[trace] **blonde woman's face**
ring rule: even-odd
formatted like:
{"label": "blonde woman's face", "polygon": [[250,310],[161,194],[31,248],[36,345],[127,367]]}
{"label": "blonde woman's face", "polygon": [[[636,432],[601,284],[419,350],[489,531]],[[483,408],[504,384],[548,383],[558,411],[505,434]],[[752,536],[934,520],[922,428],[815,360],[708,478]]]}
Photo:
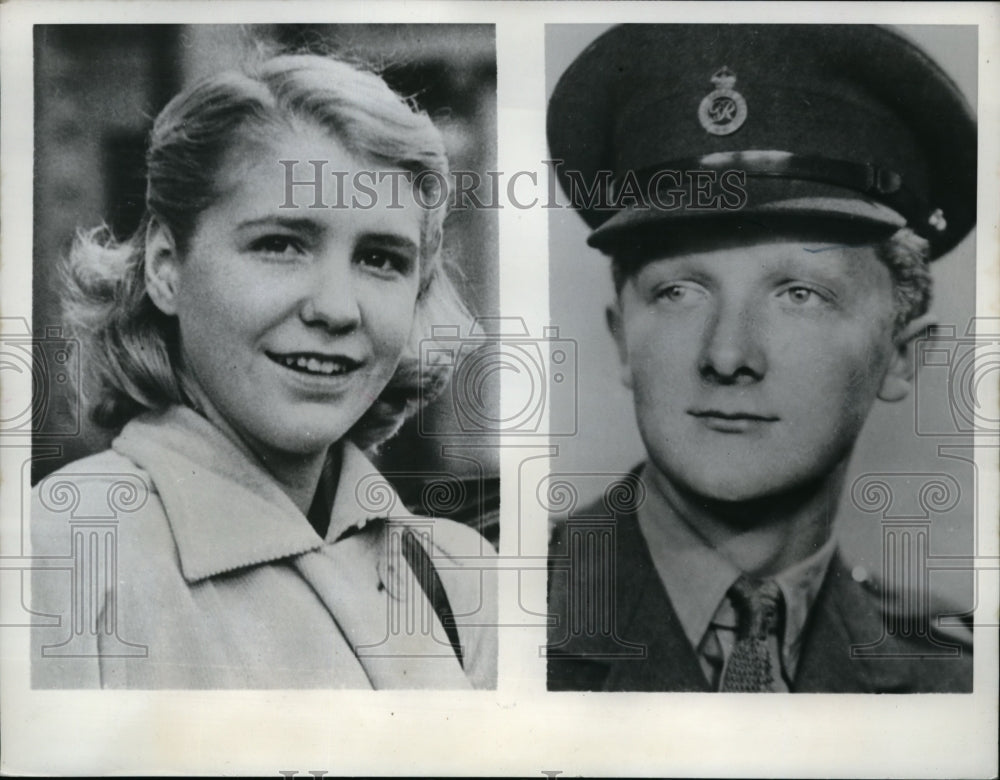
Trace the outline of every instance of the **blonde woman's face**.
{"label": "blonde woman's face", "polygon": [[[185,256],[174,264],[174,312],[179,319],[184,365],[215,414],[263,457],[316,454],[344,436],[376,400],[395,371],[413,324],[419,281],[419,253],[422,211],[398,176],[354,156],[338,142],[316,128],[283,131],[267,145],[256,145],[233,159],[220,174],[221,197],[200,216]],[[317,198],[312,161],[326,161],[321,170],[322,197]],[[363,190],[351,186],[359,180]]]}

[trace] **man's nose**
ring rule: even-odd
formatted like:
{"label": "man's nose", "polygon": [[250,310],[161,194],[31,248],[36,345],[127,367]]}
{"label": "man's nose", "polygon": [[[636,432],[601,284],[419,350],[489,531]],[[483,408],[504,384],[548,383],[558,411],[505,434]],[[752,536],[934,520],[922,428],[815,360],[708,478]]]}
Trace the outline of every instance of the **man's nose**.
{"label": "man's nose", "polygon": [[361,321],[361,311],[356,287],[357,281],[350,252],[331,251],[316,260],[300,310],[300,316],[306,324],[318,325],[332,332],[352,331]]}
{"label": "man's nose", "polygon": [[764,377],[767,369],[767,355],[761,331],[761,313],[756,311],[752,301],[735,299],[723,300],[718,302],[705,328],[699,359],[699,372],[705,381],[721,384],[748,384],[759,381]]}

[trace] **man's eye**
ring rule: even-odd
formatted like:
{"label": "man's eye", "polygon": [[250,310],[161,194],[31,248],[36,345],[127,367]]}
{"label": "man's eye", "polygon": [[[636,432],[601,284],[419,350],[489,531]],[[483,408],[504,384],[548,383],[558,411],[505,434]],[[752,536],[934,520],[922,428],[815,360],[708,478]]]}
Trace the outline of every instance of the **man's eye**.
{"label": "man's eye", "polygon": [[790,302],[797,305],[813,304],[821,302],[823,299],[819,292],[811,288],[798,285],[794,285],[786,288],[783,294],[787,297]]}
{"label": "man's eye", "polygon": [[676,284],[667,284],[657,289],[655,295],[657,299],[665,300],[671,302],[680,302],[692,296],[694,292],[692,288],[686,285]]}
{"label": "man's eye", "polygon": [[277,234],[264,236],[253,241],[250,247],[252,251],[273,255],[292,257],[304,253],[304,248],[301,242],[297,239],[291,236]]}

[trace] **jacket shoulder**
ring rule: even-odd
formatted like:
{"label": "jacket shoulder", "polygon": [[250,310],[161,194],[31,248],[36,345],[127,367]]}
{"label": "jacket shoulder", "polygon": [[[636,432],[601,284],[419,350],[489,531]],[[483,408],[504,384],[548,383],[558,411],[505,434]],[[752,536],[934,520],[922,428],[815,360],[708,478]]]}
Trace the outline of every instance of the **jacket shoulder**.
{"label": "jacket shoulder", "polygon": [[839,594],[840,612],[849,627],[852,642],[851,657],[863,665],[874,688],[881,692],[968,692],[972,691],[973,651],[971,617],[953,604],[930,591],[920,592],[886,583],[858,567],[849,570],[838,561],[832,571]]}
{"label": "jacket shoulder", "polygon": [[861,567],[855,567],[851,572],[851,578],[871,609],[881,617],[883,625],[894,628],[907,641],[930,633],[946,643],[952,643],[967,649],[971,655],[973,637],[971,613],[964,611],[955,603],[929,590],[925,592],[893,586],[869,574]]}

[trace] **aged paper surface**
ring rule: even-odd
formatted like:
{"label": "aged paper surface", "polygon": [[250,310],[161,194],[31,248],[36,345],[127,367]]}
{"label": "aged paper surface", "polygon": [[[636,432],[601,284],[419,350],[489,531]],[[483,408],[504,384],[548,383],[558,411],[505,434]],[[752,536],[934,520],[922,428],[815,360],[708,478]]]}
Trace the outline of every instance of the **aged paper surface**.
{"label": "aged paper surface", "polygon": [[[839,4],[499,3],[11,2],[2,7],[0,314],[4,320],[0,426],[0,599],[3,771],[13,774],[426,774],[756,776],[992,776],[996,775],[997,620],[997,330],[1000,101],[996,97],[1000,27],[996,4]],[[359,50],[392,34],[389,26],[431,25],[409,52],[399,43],[379,56],[470,63],[465,82],[443,68],[412,91],[434,92],[435,78],[472,102],[476,136],[456,105],[433,116],[471,167],[497,174],[475,191],[481,199],[455,230],[463,236],[455,255],[476,254],[466,286],[480,315],[505,318],[494,331],[531,360],[500,366],[500,413],[497,439],[448,441],[476,449],[471,460],[500,478],[499,593],[500,671],[496,691],[180,690],[37,690],[31,685],[30,627],[52,617],[30,613],[30,573],[40,565],[28,544],[30,491],[53,457],[61,464],[99,448],[67,429],[63,438],[31,437],[32,391],[59,370],[32,371],[23,349],[45,356],[60,333],[44,331],[53,280],[33,278],[32,258],[59,256],[73,230],[135,215],[105,213],[105,204],[135,192],[134,170],[115,180],[100,171],[107,155],[124,150],[140,161],[145,118],[126,111],[129,74],[146,67],[150,93],[172,89],[240,54],[230,48],[241,38],[211,25],[242,25],[241,34],[284,27],[284,40],[309,43],[336,26],[335,43],[352,40]],[[932,406],[925,418],[915,400],[876,418],[860,443],[851,480],[883,473],[905,479],[943,472],[959,503],[931,528],[930,570],[960,604],[975,593],[975,693],[913,696],[820,695],[736,697],[646,693],[548,693],[544,675],[548,472],[595,473],[627,469],[642,455],[603,322],[611,287],[600,257],[584,248],[586,230],[573,211],[543,207],[558,199],[545,136],[545,108],[556,79],[574,57],[604,29],[619,22],[713,22],[884,23],[900,27],[941,63],[975,107],[979,125],[979,228],[936,268],[940,322],[955,325],[951,363],[935,364],[922,401]],[[72,127],[46,126],[39,94],[72,100],[70,75],[41,68],[94,68],[89,80],[103,81],[106,121],[119,134],[105,145],[72,150]],[[134,27],[95,31],[91,46],[104,57],[61,64],[44,47],[45,29],[84,24]],[[840,541],[858,567],[879,571],[883,554],[879,517],[856,512]],[[141,58],[145,42],[165,33],[155,25],[177,25],[177,56],[173,63]],[[551,380],[555,353],[574,359],[572,387]],[[950,387],[960,361],[972,394]],[[939,444],[965,449],[956,459],[940,458]],[[46,172],[63,184],[44,191],[37,177]],[[408,451],[389,453],[404,472]],[[495,122],[484,117],[495,93]],[[941,405],[954,402],[955,414],[941,416]],[[548,400],[535,404],[543,384]]]}

